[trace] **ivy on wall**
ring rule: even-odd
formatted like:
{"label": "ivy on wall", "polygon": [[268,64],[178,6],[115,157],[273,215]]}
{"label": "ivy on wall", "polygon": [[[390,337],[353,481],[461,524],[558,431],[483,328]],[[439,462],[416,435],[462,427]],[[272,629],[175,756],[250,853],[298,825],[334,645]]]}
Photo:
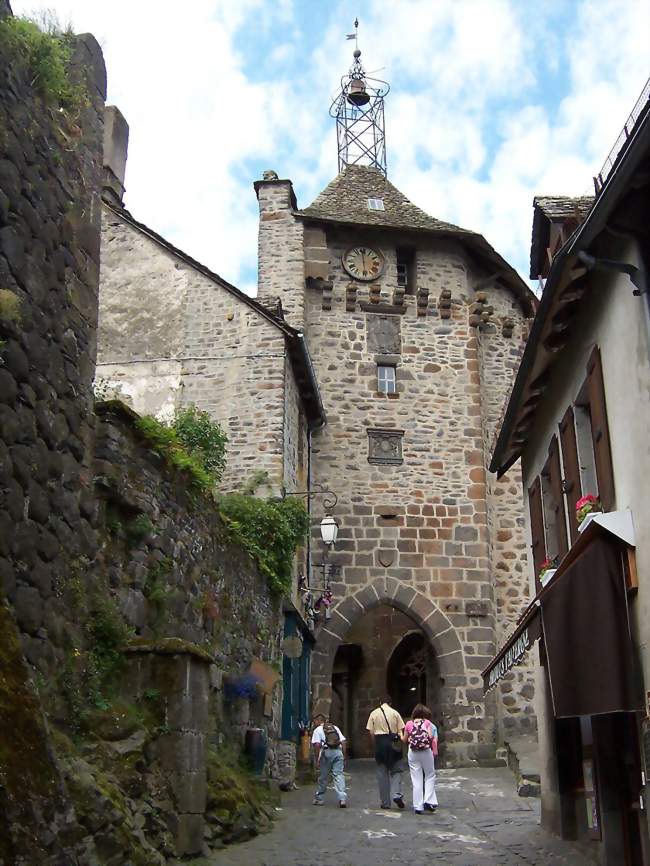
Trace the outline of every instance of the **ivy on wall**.
{"label": "ivy on wall", "polygon": [[295,499],[264,499],[242,494],[229,494],[219,498],[219,511],[236,539],[257,561],[262,572],[267,578],[271,591],[277,594],[290,593],[292,584],[294,553],[306,538],[309,527],[309,515],[303,504]]}

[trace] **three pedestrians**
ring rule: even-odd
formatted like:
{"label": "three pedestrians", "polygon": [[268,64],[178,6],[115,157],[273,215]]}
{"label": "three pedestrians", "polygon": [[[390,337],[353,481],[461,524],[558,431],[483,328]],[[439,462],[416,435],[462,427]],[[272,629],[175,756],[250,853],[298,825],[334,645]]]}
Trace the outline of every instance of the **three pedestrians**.
{"label": "three pedestrians", "polygon": [[[431,719],[431,711],[423,704],[417,704],[412,713],[412,718],[405,724],[400,714],[392,707],[390,699],[387,695],[370,715],[366,726],[373,743],[381,808],[390,809],[393,803],[401,810],[405,807],[402,790],[402,774],[404,767],[402,748],[405,743],[408,747],[408,764],[413,790],[413,809],[416,814],[432,813],[437,809],[438,803],[435,787],[435,761],[438,751],[438,731]],[[313,805],[323,805],[330,773],[340,808],[347,806],[347,793],[344,772],[346,739],[340,729],[321,715],[316,717],[311,741],[318,771],[318,783]]]}

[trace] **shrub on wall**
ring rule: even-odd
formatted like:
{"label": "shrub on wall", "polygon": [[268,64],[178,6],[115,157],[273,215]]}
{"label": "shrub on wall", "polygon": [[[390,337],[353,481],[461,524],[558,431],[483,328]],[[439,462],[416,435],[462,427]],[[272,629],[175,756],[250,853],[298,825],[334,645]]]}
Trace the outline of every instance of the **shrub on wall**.
{"label": "shrub on wall", "polygon": [[219,425],[211,420],[209,414],[191,406],[177,412],[170,426],[151,416],[138,417],[135,421],[135,425],[152,449],[156,453],[175,468],[187,474],[194,485],[206,493],[212,492],[220,480],[225,466],[225,452],[227,437]]}
{"label": "shrub on wall", "polygon": [[17,18],[9,16],[0,20],[0,45],[6,54],[12,54],[26,63],[32,85],[45,101],[55,103],[66,109],[79,109],[83,104],[85,97],[84,89],[71,81],[68,75],[67,67],[72,55],[72,42],[73,34],[68,30],[64,31],[53,16],[45,17],[39,22],[26,18]]}
{"label": "shrub on wall", "polygon": [[265,499],[239,494],[230,494],[219,498],[219,506],[222,517],[233,533],[236,539],[258,562],[260,569],[267,578],[271,591],[276,594],[291,593],[294,556],[296,550],[306,538],[309,527],[309,515],[303,504],[295,499]]}
{"label": "shrub on wall", "polygon": [[213,478],[216,484],[221,480],[226,463],[226,452],[227,436],[219,425],[212,421],[208,413],[192,405],[186,408],[177,410],[172,425],[180,440],[191,455],[202,462],[205,469]]}

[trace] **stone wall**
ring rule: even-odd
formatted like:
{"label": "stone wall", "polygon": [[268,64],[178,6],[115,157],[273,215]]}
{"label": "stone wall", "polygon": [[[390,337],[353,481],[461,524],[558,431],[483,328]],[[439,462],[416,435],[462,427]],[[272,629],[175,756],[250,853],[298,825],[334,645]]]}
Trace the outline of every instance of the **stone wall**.
{"label": "stone wall", "polygon": [[[491,570],[493,575],[496,622],[496,644],[500,647],[513,629],[530,596],[528,577],[528,552],[524,516],[520,507],[521,469],[518,462],[500,479],[487,472],[488,518]],[[514,300],[502,289],[491,285],[485,295],[493,308],[492,321],[477,330],[481,383],[484,461],[489,462],[507,398],[528,336],[528,321],[522,320]],[[534,732],[537,727],[532,699],[534,695],[534,667],[531,659],[527,658],[505,676],[499,687],[498,718],[501,739]],[[513,323],[512,333],[507,325]]]}
{"label": "stone wall", "polygon": [[105,72],[98,44],[88,36],[77,38],[71,74],[86,75],[88,102],[75,117],[41,101],[20,58],[0,56],[0,626],[0,860],[8,864],[118,866],[127,854],[134,866],[147,866],[251,834],[268,809],[237,768],[235,757],[249,725],[266,728],[271,739],[270,770],[275,768],[274,740],[279,720],[279,690],[267,685],[268,699],[250,684],[242,693],[242,678],[253,661],[272,683],[277,681],[282,616],[254,562],[231,540],[214,506],[152,452],[129,411],[112,403],[96,418],[92,385],[95,372],[103,118]]}
{"label": "stone wall", "polygon": [[[297,395],[291,367],[286,359],[285,340],[281,330],[215,282],[129,224],[116,211],[105,206],[103,223],[98,365],[97,378],[101,387],[125,400],[139,413],[170,416],[176,408],[192,404],[209,413],[228,434],[228,463],[222,485],[224,490],[240,489],[255,472],[268,472],[270,488],[276,492],[291,472],[287,450],[298,446],[287,441],[285,415],[297,412]],[[294,400],[285,395],[285,380]]]}
{"label": "stone wall", "polygon": [[[41,657],[48,670],[55,670],[63,657],[54,645],[54,635],[63,638],[61,602],[55,595],[56,578],[65,572],[66,556],[92,556],[97,544],[91,520],[93,495],[90,444],[93,435],[92,380],[94,370],[99,258],[99,197],[102,121],[106,79],[100,48],[91,36],[76,39],[70,75],[86,84],[88,101],[77,117],[58,110],[58,105],[47,104],[31,86],[32,74],[21,57],[0,55],[0,429],[0,590],[15,615],[24,654]],[[6,611],[2,611],[2,670],[12,674],[0,680],[2,731],[21,732],[21,737],[0,747],[1,856],[8,863],[49,863],[75,846],[71,819],[61,777],[51,754],[46,725],[18,651],[18,634]]]}

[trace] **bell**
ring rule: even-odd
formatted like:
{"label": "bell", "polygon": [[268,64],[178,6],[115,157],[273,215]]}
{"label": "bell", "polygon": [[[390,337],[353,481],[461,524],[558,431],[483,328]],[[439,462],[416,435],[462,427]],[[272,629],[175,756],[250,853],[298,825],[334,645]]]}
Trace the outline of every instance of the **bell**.
{"label": "bell", "polygon": [[370,100],[370,98],[366,91],[366,85],[364,80],[359,78],[352,78],[349,87],[347,98],[348,102],[357,107],[360,107],[367,104]]}

